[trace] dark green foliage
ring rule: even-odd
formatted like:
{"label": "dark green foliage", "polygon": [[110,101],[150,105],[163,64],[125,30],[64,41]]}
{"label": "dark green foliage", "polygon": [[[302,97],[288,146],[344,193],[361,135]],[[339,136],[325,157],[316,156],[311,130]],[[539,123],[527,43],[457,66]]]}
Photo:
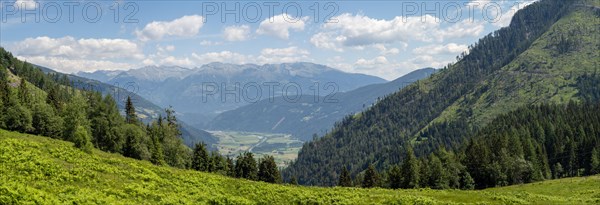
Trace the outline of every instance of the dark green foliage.
{"label": "dark green foliage", "polygon": [[233,177],[237,176],[236,175],[236,168],[234,164],[233,159],[232,159],[229,157],[226,158],[227,163],[227,167],[228,167],[226,174],[226,176]]}
{"label": "dark green foliage", "polygon": [[590,173],[588,174],[599,174],[600,172],[600,152],[598,152],[598,148],[596,147],[594,147],[591,154],[591,158]]}
{"label": "dark green foliage", "polygon": [[7,129],[22,132],[32,132],[33,130],[32,123],[32,119],[31,112],[25,107],[19,104],[15,104],[7,106],[4,112],[3,121]]}
{"label": "dark green foliage", "polygon": [[369,166],[365,172],[365,174],[362,183],[362,187],[365,188],[371,188],[379,186],[379,175],[375,169],[373,165],[369,165]]}
{"label": "dark green foliage", "polygon": [[600,101],[600,85],[600,77],[597,72],[593,74],[591,74],[580,76],[577,80],[576,86],[579,91],[578,95],[586,101],[591,102],[596,102]]}
{"label": "dark green foliage", "polygon": [[121,130],[125,138],[125,143],[123,147],[123,151],[122,152],[124,156],[137,159],[144,160],[148,160],[152,157],[147,146],[148,144],[148,140],[145,135],[144,131],[140,127],[130,124],[128,124],[123,126],[122,130]]}
{"label": "dark green foliage", "polygon": [[[432,153],[429,157],[428,162],[429,162],[428,166],[428,170],[422,169],[423,172],[427,171],[429,172],[428,179],[428,186],[434,189],[441,189],[448,188],[449,186],[448,182],[446,179],[445,174],[446,174],[443,166],[442,163],[438,157]],[[421,179],[424,181],[427,179]]]}
{"label": "dark green foliage", "polygon": [[228,160],[216,151],[212,151],[211,154],[212,163],[214,164],[212,172],[218,173],[222,175],[227,175],[228,171],[229,171],[230,167],[227,161]]}
{"label": "dark green foliage", "polygon": [[290,185],[298,185],[297,177],[293,176],[292,176],[289,182]]}
{"label": "dark green foliage", "polygon": [[407,147],[406,152],[406,156],[403,161],[401,168],[402,176],[401,187],[404,188],[417,188],[419,184],[419,175],[420,177],[419,163],[417,159],[414,154],[413,150],[411,147]]}
{"label": "dark green foliage", "polygon": [[82,126],[78,126],[75,131],[73,139],[74,145],[84,151],[84,152],[91,153],[93,147],[91,142],[90,139],[90,135],[87,129],[86,129]]}
{"label": "dark green foliage", "polygon": [[209,166],[210,160],[208,152],[206,148],[206,144],[202,143],[197,143],[194,148],[192,158],[192,163],[191,168],[195,170],[202,171],[209,171],[208,166]]}
{"label": "dark green foliage", "polygon": [[191,162],[191,151],[188,147],[184,145],[181,138],[181,134],[177,120],[175,116],[175,112],[170,108],[169,108],[164,111],[167,113],[167,117],[161,120],[161,125],[162,133],[161,142],[162,142],[165,159],[168,165],[175,167],[184,168],[188,167]]}
{"label": "dark green foliage", "polygon": [[32,119],[33,133],[39,135],[50,137],[57,139],[62,139],[63,119],[55,113],[54,109],[50,105],[43,103],[36,103],[32,109]]}
{"label": "dark green foliage", "polygon": [[138,122],[137,116],[136,113],[135,108],[132,101],[130,96],[127,97],[125,112],[126,115],[125,116],[126,123],[133,124],[137,124]]}
{"label": "dark green foliage", "polygon": [[27,87],[27,84],[25,80],[23,79],[21,79],[18,91],[19,100],[21,104],[25,105],[29,105],[31,102],[31,96]]}
{"label": "dark green foliage", "polygon": [[466,190],[473,190],[475,187],[475,182],[474,180],[469,173],[465,171],[466,172],[461,172],[460,180],[461,185],[461,189]]}
{"label": "dark green foliage", "polygon": [[249,152],[246,152],[237,156],[235,167],[235,173],[237,178],[243,178],[251,180],[256,180],[258,172],[256,160],[254,158],[253,154]]}
{"label": "dark green foliage", "polygon": [[93,139],[93,142],[97,148],[110,152],[120,152],[124,143],[124,138],[117,128],[121,127],[124,123],[122,118],[119,113],[117,106],[114,100],[109,94],[104,98],[98,93],[93,93],[90,97],[91,111],[90,109],[89,117],[91,120],[91,127]]}
{"label": "dark green foliage", "polygon": [[343,187],[352,187],[352,178],[350,175],[350,174],[346,168],[344,167],[341,172],[337,185]]}
{"label": "dark green foliage", "polygon": [[477,184],[478,188],[531,182],[549,178],[549,167],[553,164],[554,178],[581,175],[591,170],[591,153],[598,144],[598,131],[596,127],[600,127],[600,116],[593,114],[600,112],[600,104],[578,104],[572,103],[565,106],[542,105],[525,107],[499,117],[492,123],[481,131],[466,147],[464,163]]}
{"label": "dark green foliage", "polygon": [[398,165],[394,165],[389,169],[388,174],[389,187],[392,189],[398,189],[402,187],[402,173],[399,166]]}
{"label": "dark green foliage", "polygon": [[267,156],[265,156],[259,160],[258,175],[258,180],[270,183],[281,183],[282,179],[281,180],[281,175],[278,169],[273,156],[265,155]]}

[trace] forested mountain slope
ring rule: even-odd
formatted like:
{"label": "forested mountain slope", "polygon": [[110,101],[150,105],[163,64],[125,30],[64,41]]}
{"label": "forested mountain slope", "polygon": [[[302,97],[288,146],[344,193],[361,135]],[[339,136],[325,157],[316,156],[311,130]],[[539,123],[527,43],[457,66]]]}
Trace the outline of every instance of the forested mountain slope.
{"label": "forested mountain slope", "polygon": [[[584,99],[578,94],[583,84],[576,79],[584,79],[585,74],[590,74],[596,71],[600,62],[598,51],[600,40],[597,36],[600,23],[598,13],[588,6],[573,5],[574,1],[542,0],[527,7],[516,13],[509,27],[501,29],[483,38],[470,48],[470,52],[461,56],[458,62],[426,79],[408,87],[384,99],[370,109],[358,115],[348,117],[321,139],[305,144],[297,160],[286,171],[287,176],[297,176],[300,183],[316,185],[335,185],[342,168],[347,167],[354,176],[372,164],[381,170],[401,161],[405,152],[403,147],[414,146],[417,155],[427,154],[443,145],[451,148],[458,147],[467,138],[499,115],[526,105],[546,103],[565,103],[570,101]],[[434,128],[439,132],[427,132]]]}

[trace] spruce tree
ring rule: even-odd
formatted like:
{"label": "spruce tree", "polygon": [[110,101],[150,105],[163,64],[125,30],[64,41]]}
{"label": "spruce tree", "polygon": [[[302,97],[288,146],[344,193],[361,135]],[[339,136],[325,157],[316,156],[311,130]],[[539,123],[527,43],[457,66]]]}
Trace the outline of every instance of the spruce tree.
{"label": "spruce tree", "polygon": [[19,99],[22,105],[29,105],[30,102],[31,104],[31,99],[28,88],[27,89],[27,84],[25,79],[21,79],[18,91]]}
{"label": "spruce tree", "polygon": [[298,185],[298,181],[296,176],[295,175],[291,177],[289,184],[292,185]]}
{"label": "spruce tree", "polygon": [[226,158],[228,168],[226,174],[227,176],[231,177],[235,177],[235,169],[236,169],[235,165],[233,161],[234,160],[229,157]]}
{"label": "spruce tree", "polygon": [[390,188],[394,189],[398,189],[401,188],[402,176],[402,174],[399,166],[397,165],[393,165],[388,172],[388,176],[389,184]]}
{"label": "spruce tree", "polygon": [[249,152],[245,152],[245,153],[239,155],[236,160],[235,170],[237,179],[238,178],[243,178],[251,180],[256,180],[258,172],[257,168],[257,164],[253,154]]}
{"label": "spruce tree", "polygon": [[406,150],[406,156],[403,162],[401,170],[402,172],[403,177],[402,184],[402,188],[417,188],[419,183],[419,172],[418,161],[415,156],[412,147],[407,147]]}
{"label": "spruce tree", "polygon": [[352,179],[350,175],[350,174],[345,166],[344,166],[340,175],[338,183],[338,186],[345,187],[352,187]]}
{"label": "spruce tree", "polygon": [[199,171],[208,171],[209,157],[209,156],[208,152],[206,148],[206,144],[202,143],[196,143],[193,153],[192,158],[192,169]]}
{"label": "spruce tree", "polygon": [[[448,188],[448,183],[444,177],[445,171],[441,161],[440,160],[436,155],[432,153],[429,157],[429,163],[428,167],[429,171],[429,175],[428,184],[431,188],[436,189],[441,189]],[[420,179],[423,180],[427,180],[425,179]]]}
{"label": "spruce tree", "polygon": [[591,153],[591,158],[590,163],[591,161],[590,168],[590,174],[599,174],[600,172],[600,154],[598,151],[597,147],[594,147]]}
{"label": "spruce tree", "polygon": [[281,175],[276,165],[274,157],[267,155],[260,160],[258,172],[258,180],[270,183],[281,183]]}
{"label": "spruce tree", "polygon": [[362,184],[362,187],[365,188],[370,188],[378,186],[379,182],[379,177],[377,172],[372,164],[367,168]]}
{"label": "spruce tree", "polygon": [[137,118],[135,108],[132,101],[130,96],[128,96],[126,102],[125,112],[126,114],[126,122],[129,124],[137,124]]}

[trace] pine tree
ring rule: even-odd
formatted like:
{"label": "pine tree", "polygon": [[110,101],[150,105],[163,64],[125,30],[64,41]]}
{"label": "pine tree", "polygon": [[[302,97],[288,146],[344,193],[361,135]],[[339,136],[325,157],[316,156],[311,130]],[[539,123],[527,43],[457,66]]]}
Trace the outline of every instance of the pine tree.
{"label": "pine tree", "polygon": [[[429,171],[429,180],[428,178],[429,183],[428,183],[431,188],[436,189],[441,189],[448,188],[448,183],[445,179],[444,174],[445,171],[441,161],[440,160],[435,154],[430,154],[429,159],[429,163],[428,167]],[[420,180],[424,180],[426,179],[422,179]]]}
{"label": "pine tree", "polygon": [[415,156],[412,147],[407,147],[406,152],[406,156],[402,165],[402,174],[403,178],[402,183],[402,188],[417,188],[419,183],[419,172],[418,161]]}
{"label": "pine tree", "polygon": [[398,189],[401,188],[402,178],[402,173],[399,166],[398,165],[394,165],[388,172],[388,176],[389,184],[390,188],[394,189]]}
{"label": "pine tree", "polygon": [[154,164],[157,165],[162,165],[166,163],[164,159],[164,153],[162,145],[159,138],[161,132],[160,131],[160,125],[159,127],[156,121],[155,121],[151,123],[153,124],[147,127],[147,132],[149,136],[152,141],[152,146],[150,151],[151,153],[151,157],[150,161]]}
{"label": "pine tree", "polygon": [[31,97],[29,93],[25,79],[21,79],[18,91],[19,97],[19,99],[22,105],[29,105],[31,102]]}
{"label": "pine tree", "polygon": [[60,88],[58,85],[54,85],[53,87],[52,85],[48,91],[47,90],[46,103],[52,105],[54,108],[55,109],[59,111],[59,112],[62,111],[62,103],[61,98],[59,92]]}
{"label": "pine tree", "polygon": [[257,178],[257,164],[252,153],[248,152],[244,152],[246,153],[241,154],[237,157],[235,169],[237,178],[243,178],[252,180],[256,180]]}
{"label": "pine tree", "polygon": [[208,167],[209,161],[209,157],[208,152],[206,148],[206,144],[202,143],[196,143],[193,153],[192,158],[192,169],[199,171],[209,171]]}
{"label": "pine tree", "polygon": [[258,180],[270,183],[281,183],[281,174],[280,174],[276,164],[275,161],[274,157],[267,155],[260,160],[258,171]]}
{"label": "pine tree", "polygon": [[227,157],[226,160],[227,161],[228,169],[226,175],[230,177],[234,177],[236,176],[235,172],[236,168],[234,164],[233,159],[232,159],[229,157]]}
{"label": "pine tree", "polygon": [[137,124],[138,119],[137,118],[136,111],[130,96],[128,96],[126,102],[125,112],[126,114],[126,122],[129,124]]}
{"label": "pine tree", "polygon": [[574,141],[572,140],[570,140],[567,144],[566,152],[567,151],[568,152],[567,171],[567,175],[570,176],[576,176],[578,167],[577,162],[576,145]]}
{"label": "pine tree", "polygon": [[365,188],[370,188],[378,186],[379,182],[379,176],[373,165],[371,163],[367,169],[362,183],[362,187]]}
{"label": "pine tree", "polygon": [[590,161],[591,163],[590,168],[591,166],[590,174],[599,174],[600,172],[600,154],[598,151],[597,147],[594,147],[591,153],[591,159]]}
{"label": "pine tree", "polygon": [[554,172],[553,173],[554,179],[562,178],[563,176],[564,170],[561,164],[560,163],[556,163],[554,166],[554,170],[553,170]]}
{"label": "pine tree", "polygon": [[289,184],[292,185],[298,185],[298,181],[296,176],[295,175],[291,177]]}
{"label": "pine tree", "polygon": [[473,178],[471,176],[467,171],[463,171],[462,173],[461,171],[460,178],[461,182],[460,188],[464,190],[473,190],[475,187],[475,182]]}
{"label": "pine tree", "polygon": [[340,175],[338,183],[338,186],[345,187],[352,187],[352,179],[350,175],[350,174],[345,166],[344,166]]}

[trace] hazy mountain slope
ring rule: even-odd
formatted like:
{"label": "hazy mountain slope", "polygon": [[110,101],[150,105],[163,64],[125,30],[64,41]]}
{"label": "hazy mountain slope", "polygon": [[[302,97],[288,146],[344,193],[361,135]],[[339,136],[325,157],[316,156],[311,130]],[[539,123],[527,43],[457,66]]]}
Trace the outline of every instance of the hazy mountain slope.
{"label": "hazy mountain slope", "polygon": [[568,203],[587,204],[597,203],[600,192],[597,188],[600,177],[570,178],[530,184],[475,191],[445,190],[402,190],[305,187],[264,183],[226,177],[220,175],[153,165],[148,162],[136,160],[95,150],[90,154],[85,153],[74,147],[72,143],[48,138],[0,130],[0,200],[0,204],[230,204],[392,204],[396,203],[409,204],[423,203],[432,204],[460,203],[465,204],[503,204],[512,203],[535,204],[564,204]]}
{"label": "hazy mountain slope", "polygon": [[172,106],[181,114],[183,120],[197,126],[203,125],[206,121],[222,112],[234,109],[247,104],[269,98],[271,93],[268,83],[276,84],[272,93],[275,97],[280,96],[287,91],[293,93],[300,87],[301,94],[308,95],[315,93],[315,82],[320,86],[320,93],[328,91],[324,87],[328,82],[336,83],[338,91],[348,91],[366,85],[387,82],[381,78],[360,74],[347,73],[321,65],[309,63],[295,63],[256,65],[252,64],[239,65],[218,63],[211,63],[192,69],[188,69],[177,67],[148,67],[126,71],[116,74],[106,71],[97,71],[93,73],[79,73],[78,75],[91,77],[110,84],[126,85],[133,84],[137,94],[160,106]]}
{"label": "hazy mountain slope", "polygon": [[[104,95],[108,94],[112,95],[123,115],[124,114],[125,104],[127,97],[131,97],[132,101],[136,107],[136,111],[139,118],[143,121],[147,123],[158,117],[159,115],[166,116],[164,109],[154,104],[137,94],[136,90],[126,85],[119,85],[117,84],[113,85],[90,79],[74,75],[60,73],[67,76],[72,83],[74,87],[87,90],[92,90],[100,92]],[[182,136],[185,144],[191,147],[198,142],[204,142],[209,145],[215,144],[218,140],[213,135],[205,131],[193,127],[184,122],[180,121]],[[36,66],[46,73],[59,73],[49,68],[41,66]]]}
{"label": "hazy mountain slope", "polygon": [[357,113],[370,106],[379,98],[397,91],[402,88],[416,81],[427,77],[436,71],[432,67],[415,71],[408,74],[388,83],[368,85],[351,91],[337,93],[329,97],[318,97],[307,95],[303,96],[298,100],[279,97],[272,100],[267,99],[229,111],[223,113],[217,116],[207,127],[207,129],[214,130],[228,130],[291,134],[295,137],[305,141],[310,140],[313,134],[322,135],[333,126],[335,122],[352,113]]}
{"label": "hazy mountain slope", "polygon": [[[523,55],[534,51],[541,41],[557,43],[556,39],[548,38],[553,28],[568,29],[571,21],[580,22],[574,18],[582,18],[587,24],[581,34],[574,33],[567,36],[592,36],[598,33],[598,16],[587,7],[571,7],[571,1],[543,0],[529,6],[516,13],[509,27],[501,29],[481,39],[470,51],[468,55],[461,56],[460,61],[450,67],[435,74],[428,79],[412,85],[386,98],[370,109],[354,117],[345,119],[330,133],[318,140],[305,144],[296,162],[289,167],[286,174],[298,176],[300,183],[320,185],[335,185],[340,168],[346,165],[354,174],[364,170],[371,162],[381,169],[391,163],[398,163],[401,159],[402,147],[410,143],[418,147],[417,152],[423,154],[443,144],[427,143],[438,140],[422,137],[420,142],[415,141],[417,135],[428,126],[444,126],[435,123],[447,118],[450,123],[460,123],[470,119],[477,119],[477,115],[491,117],[509,110],[480,109],[479,113],[475,113],[469,106],[456,106],[463,102],[475,101],[468,95],[474,93],[482,93],[489,89],[501,92],[509,91],[501,89],[502,85],[519,88],[511,93],[523,93],[526,86],[533,86],[535,90],[543,90],[547,83],[534,83],[540,80],[527,77],[516,83],[511,75],[501,73],[509,73],[522,72],[517,69],[509,70],[512,65],[521,65],[521,69],[535,68],[534,64],[544,64],[544,59],[537,58],[529,59],[530,65],[517,63]],[[582,48],[569,53],[563,53],[559,55],[582,55],[580,66],[588,66],[577,70],[588,71],[597,68],[599,58],[589,58],[598,55],[592,51],[599,46],[595,44],[581,44]],[[497,99],[490,98],[486,101],[491,105],[497,102],[510,101],[519,104],[525,104],[529,102],[515,102],[515,99],[500,99],[508,96],[501,96]],[[458,128],[463,132],[467,132],[485,124],[483,121]],[[449,141],[460,143],[464,139],[459,136],[441,136],[450,140],[440,140],[444,144]],[[560,73],[569,73],[570,68],[566,68],[550,66],[549,68],[561,70]],[[539,103],[550,100],[544,95],[538,95]],[[446,130],[454,127],[446,125]],[[563,96],[574,97],[573,94]],[[569,101],[566,99],[559,102]],[[515,106],[510,109],[519,108]]]}

